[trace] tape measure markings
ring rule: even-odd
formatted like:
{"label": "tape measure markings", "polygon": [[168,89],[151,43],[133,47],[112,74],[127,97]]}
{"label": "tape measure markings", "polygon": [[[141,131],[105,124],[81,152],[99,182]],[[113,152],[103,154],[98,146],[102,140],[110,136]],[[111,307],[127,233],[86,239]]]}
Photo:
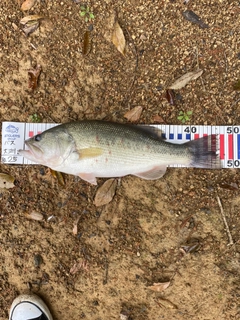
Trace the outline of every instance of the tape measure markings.
{"label": "tape measure markings", "polygon": [[[158,128],[163,131],[163,137],[168,141],[172,143],[180,144],[206,136],[214,135],[218,135],[218,139],[213,138],[206,140],[208,151],[213,149],[218,150],[222,165],[223,168],[240,168],[240,126],[220,126],[198,125],[151,125]],[[57,125],[53,123],[29,123],[7,122],[2,122],[2,162],[6,163],[27,164],[32,164],[32,162],[18,155],[16,150],[23,148],[25,140],[31,137]],[[176,167],[182,167],[182,165],[176,165]]]}
{"label": "tape measure markings", "polygon": [[[209,143],[208,148],[209,150],[214,149],[219,149],[220,157],[222,161],[222,166],[225,168],[229,168],[240,167],[240,126],[219,126],[197,125],[192,126],[180,125],[153,125],[163,131],[162,137],[167,141],[181,144],[191,140],[195,140],[207,136],[214,135],[214,134],[219,136],[218,146],[216,145],[217,141],[214,139],[205,143]],[[38,126],[34,123],[32,124],[26,123],[26,133],[25,140],[48,129],[57,125],[58,124],[37,124]],[[24,163],[29,164],[32,162],[25,159],[24,158]],[[183,165],[174,165],[174,167],[183,167]]]}

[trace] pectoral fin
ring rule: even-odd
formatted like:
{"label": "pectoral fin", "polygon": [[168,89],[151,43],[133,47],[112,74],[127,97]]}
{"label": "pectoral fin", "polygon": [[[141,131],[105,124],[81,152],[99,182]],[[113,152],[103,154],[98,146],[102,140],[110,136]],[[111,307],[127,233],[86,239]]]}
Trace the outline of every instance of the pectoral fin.
{"label": "pectoral fin", "polygon": [[167,167],[165,166],[156,166],[152,168],[151,169],[144,172],[139,173],[135,174],[134,175],[143,179],[148,180],[155,180],[161,178],[166,172]]}
{"label": "pectoral fin", "polygon": [[79,157],[80,159],[91,158],[96,157],[102,155],[103,151],[101,148],[95,147],[88,147],[90,148],[86,148],[78,150]]}
{"label": "pectoral fin", "polygon": [[90,183],[90,184],[97,185],[97,181],[95,176],[93,175],[95,174],[89,173],[79,173],[78,176],[82,179]]}

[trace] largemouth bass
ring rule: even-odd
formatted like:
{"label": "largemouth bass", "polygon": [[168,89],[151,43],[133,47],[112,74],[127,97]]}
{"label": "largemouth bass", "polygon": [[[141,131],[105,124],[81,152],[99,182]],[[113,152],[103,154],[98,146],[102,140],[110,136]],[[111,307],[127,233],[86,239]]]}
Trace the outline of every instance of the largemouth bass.
{"label": "largemouth bass", "polygon": [[49,167],[54,170],[63,172],[69,174],[77,175],[84,180],[92,184],[97,184],[96,177],[120,177],[128,175],[134,175],[147,180],[152,180],[161,178],[165,173],[168,165],[177,164],[194,167],[207,168],[221,168],[220,159],[216,149],[216,135],[205,137],[182,144],[174,144],[167,142],[161,137],[162,133],[154,127],[148,126],[140,126],[93,120],[87,120],[62,124],[45,131],[25,141],[29,150],[20,150],[19,154],[35,162]]}

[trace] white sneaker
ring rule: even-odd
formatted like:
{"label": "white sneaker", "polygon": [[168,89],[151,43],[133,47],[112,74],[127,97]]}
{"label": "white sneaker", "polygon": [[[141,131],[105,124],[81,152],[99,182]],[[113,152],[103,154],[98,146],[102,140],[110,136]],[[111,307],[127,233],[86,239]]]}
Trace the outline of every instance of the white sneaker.
{"label": "white sneaker", "polygon": [[19,296],[14,300],[10,309],[9,320],[53,320],[52,316],[48,308],[41,298],[34,294],[23,294]]}

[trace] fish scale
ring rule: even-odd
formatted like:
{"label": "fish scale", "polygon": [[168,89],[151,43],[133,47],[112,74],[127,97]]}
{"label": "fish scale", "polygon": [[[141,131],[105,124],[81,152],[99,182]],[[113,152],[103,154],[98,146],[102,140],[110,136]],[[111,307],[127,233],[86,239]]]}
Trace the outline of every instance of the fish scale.
{"label": "fish scale", "polygon": [[[157,128],[163,131],[163,137],[168,141],[176,144],[180,144],[206,136],[214,134],[218,134],[218,148],[219,150],[222,168],[240,168],[240,126],[225,126],[191,125],[153,125]],[[24,149],[24,140],[25,140],[48,129],[57,125],[52,123],[33,123],[11,122],[2,122],[2,152],[1,159],[2,163],[11,164],[35,164],[33,162],[24,158],[18,154],[18,149]],[[181,167],[184,165],[174,165],[173,163],[172,167]]]}

